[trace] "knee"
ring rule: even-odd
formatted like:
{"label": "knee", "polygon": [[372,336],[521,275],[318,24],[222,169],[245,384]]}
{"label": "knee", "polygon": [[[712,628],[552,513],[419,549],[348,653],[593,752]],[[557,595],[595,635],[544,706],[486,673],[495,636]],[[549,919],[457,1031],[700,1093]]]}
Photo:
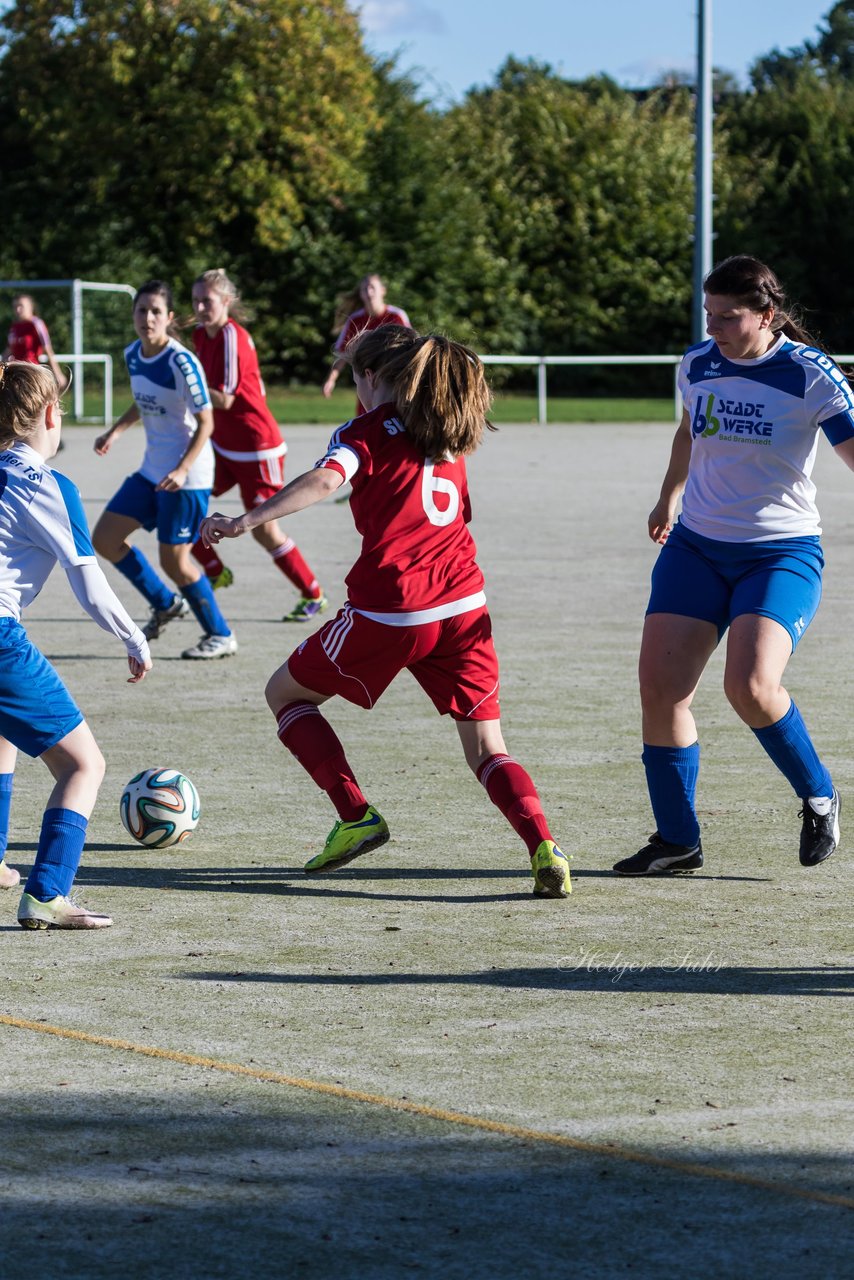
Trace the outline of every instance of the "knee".
{"label": "knee", "polygon": [[644,710],[673,705],[681,700],[675,691],[671,677],[667,670],[659,662],[642,660],[639,666],[639,687],[641,703]]}
{"label": "knee", "polygon": [[121,558],[120,547],[115,540],[104,533],[97,525],[92,536],[93,548],[98,555],[112,563],[114,563]]}
{"label": "knee", "polygon": [[773,691],[768,682],[755,672],[751,672],[746,675],[726,673],[724,679],[724,689],[725,695],[731,706],[742,720],[752,723],[758,713],[763,713],[765,708],[770,704]]}

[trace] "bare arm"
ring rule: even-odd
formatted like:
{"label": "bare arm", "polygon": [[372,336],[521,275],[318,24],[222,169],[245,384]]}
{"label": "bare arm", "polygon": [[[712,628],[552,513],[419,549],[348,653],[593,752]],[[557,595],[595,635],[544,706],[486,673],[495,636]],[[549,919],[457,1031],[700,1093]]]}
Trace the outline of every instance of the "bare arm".
{"label": "bare arm", "polygon": [[854,470],[854,438],[843,441],[834,447],[834,451],[850,469]]}
{"label": "bare arm", "polygon": [[135,402],[126,410],[110,429],[97,437],[94,443],[94,451],[100,456],[104,456],[110,448],[113,442],[131,426],[139,421],[140,414]]}
{"label": "bare arm", "polygon": [[213,433],[213,413],[211,409],[205,409],[196,414],[197,427],[179,464],[162,479],[156,487],[160,490],[173,492],[182,488],[186,482],[187,476],[192,465]]}
{"label": "bare arm", "polygon": [[234,394],[229,393],[211,388],[209,388],[209,394],[213,405],[215,409],[229,410],[233,406],[235,399]]}
{"label": "bare arm", "polygon": [[312,505],[336,491],[343,483],[343,476],[334,468],[320,467],[300,475],[288,484],[277,494],[259,506],[232,520],[215,512],[202,521],[200,533],[206,546],[214,546],[224,538],[235,538],[261,524],[291,515]]}
{"label": "bare arm", "polygon": [[341,370],[346,367],[347,362],[342,359],[336,359],[333,364],[329,374],[326,379],[322,388],[322,392],[325,398],[329,398],[337,382]]}
{"label": "bare arm", "polygon": [[50,342],[46,342],[44,345],[45,352],[49,366],[56,380],[60,394],[66,390],[68,382],[59,365]]}
{"label": "bare arm", "polygon": [[669,465],[662,484],[659,499],[649,517],[648,526],[649,536],[654,542],[662,544],[666,541],[675,521],[677,505],[684,490],[687,479],[691,453],[691,432],[689,414],[684,408],[682,417],[673,440]]}

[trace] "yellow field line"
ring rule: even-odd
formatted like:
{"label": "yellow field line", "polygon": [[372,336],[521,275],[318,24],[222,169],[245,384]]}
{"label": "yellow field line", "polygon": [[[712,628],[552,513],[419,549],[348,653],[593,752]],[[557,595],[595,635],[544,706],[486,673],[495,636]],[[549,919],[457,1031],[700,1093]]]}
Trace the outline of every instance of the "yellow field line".
{"label": "yellow field line", "polygon": [[785,1196],[854,1209],[854,1198],[802,1188],[738,1172],[634,1150],[610,1143],[595,1143],[561,1134],[542,1131],[386,1096],[287,1075],[277,1072],[184,1052],[148,1046],[125,1040],[0,1014],[0,1024],[124,1052],[249,1078],[390,1110],[525,1141],[565,1148],[605,1158],[665,1169],[685,1175],[734,1183]]}

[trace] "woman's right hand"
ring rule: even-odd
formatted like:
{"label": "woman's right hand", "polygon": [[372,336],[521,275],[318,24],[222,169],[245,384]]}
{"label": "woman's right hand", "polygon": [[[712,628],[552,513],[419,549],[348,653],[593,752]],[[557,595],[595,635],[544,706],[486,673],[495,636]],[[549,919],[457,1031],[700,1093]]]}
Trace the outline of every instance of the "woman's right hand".
{"label": "woman's right hand", "polygon": [[664,545],[672,529],[675,517],[675,512],[670,502],[662,497],[648,517],[648,530],[651,540],[660,545]]}
{"label": "woman's right hand", "polygon": [[112,429],[97,437],[94,442],[94,451],[100,456],[104,456],[108,451],[112,443],[113,438]]}
{"label": "woman's right hand", "polygon": [[322,387],[322,393],[324,398],[329,399],[331,396],[337,381],[337,376],[333,373],[328,376]]}

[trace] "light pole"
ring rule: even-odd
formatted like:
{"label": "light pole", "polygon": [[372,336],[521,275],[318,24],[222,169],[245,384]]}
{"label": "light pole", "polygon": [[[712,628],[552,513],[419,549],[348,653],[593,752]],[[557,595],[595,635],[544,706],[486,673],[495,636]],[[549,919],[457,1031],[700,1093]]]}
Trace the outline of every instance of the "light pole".
{"label": "light pole", "polygon": [[700,342],[705,336],[705,319],[702,281],[712,267],[713,211],[713,170],[712,125],[713,116],[711,32],[712,28],[712,0],[697,0],[697,80],[696,103],[694,255],[693,302],[693,341]]}

